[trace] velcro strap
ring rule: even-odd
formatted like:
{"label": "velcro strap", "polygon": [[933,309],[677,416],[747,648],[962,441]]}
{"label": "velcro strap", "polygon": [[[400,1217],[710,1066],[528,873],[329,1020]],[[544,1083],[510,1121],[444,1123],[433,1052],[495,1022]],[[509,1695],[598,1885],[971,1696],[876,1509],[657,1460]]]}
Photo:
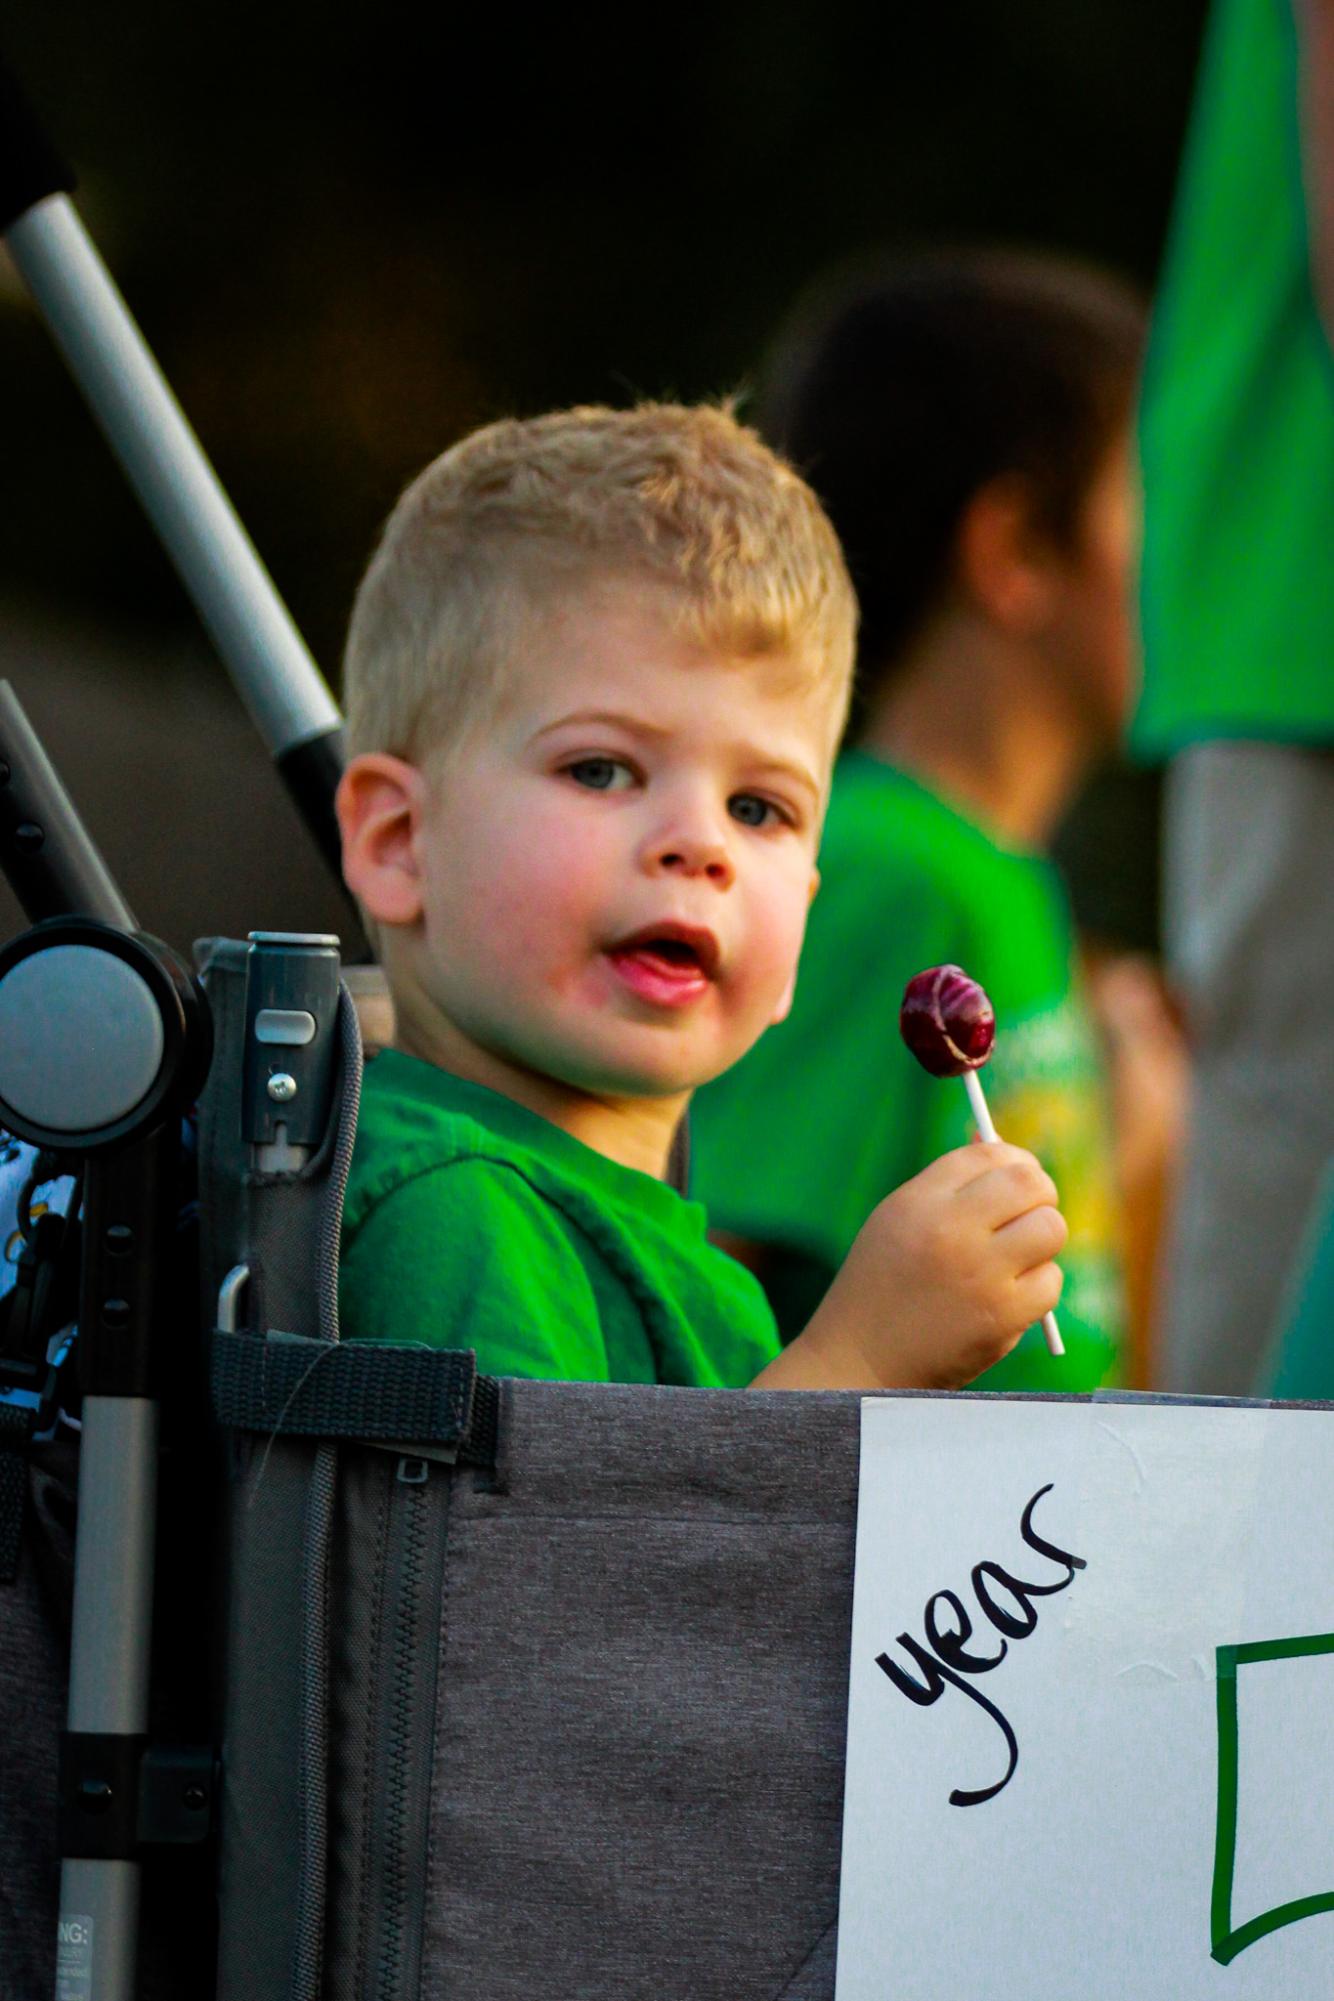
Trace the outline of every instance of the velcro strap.
{"label": "velcro strap", "polygon": [[266,1335],[216,1330],[212,1336],[211,1385],[214,1410],[222,1425],[243,1430],[322,1437],[430,1443],[457,1448],[461,1457],[475,1462],[484,1451],[487,1432],[494,1441],[494,1383],[477,1375],[475,1353],[378,1342],[327,1342],[279,1331]]}

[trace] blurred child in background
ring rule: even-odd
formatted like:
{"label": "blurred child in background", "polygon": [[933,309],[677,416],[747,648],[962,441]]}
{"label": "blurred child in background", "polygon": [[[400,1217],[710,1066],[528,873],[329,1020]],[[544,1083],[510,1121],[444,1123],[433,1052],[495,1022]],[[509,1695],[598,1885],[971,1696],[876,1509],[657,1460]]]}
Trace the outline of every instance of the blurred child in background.
{"label": "blurred child in background", "polygon": [[[1126,1331],[1111,1122],[1103,1053],[1079,980],[1068,900],[1044,847],[1091,766],[1117,745],[1134,690],[1137,653],[1133,609],[1140,515],[1132,427],[1145,324],[1138,300],[1114,279],[1059,262],[976,251],[896,261],[816,299],[791,324],[775,358],[761,421],[816,487],[842,539],[861,606],[857,691],[848,747],[837,769],[794,1010],[739,1067],[699,1095],[693,1116],[694,1185],[727,1243],[761,1275],[785,1331],[802,1325],[880,1195],[969,1134],[964,1091],[925,1077],[899,1044],[896,1015],[907,978],[932,963],[959,962],[988,989],[999,1023],[987,1090],[1001,1135],[1037,1151],[1057,1183],[1070,1229],[1061,1320],[1067,1357],[1053,1362],[1036,1328],[982,1383],[989,1387],[1088,1390],[1123,1374]],[[1163,1013],[1141,985],[1118,1010],[1126,1061],[1155,1068]]]}

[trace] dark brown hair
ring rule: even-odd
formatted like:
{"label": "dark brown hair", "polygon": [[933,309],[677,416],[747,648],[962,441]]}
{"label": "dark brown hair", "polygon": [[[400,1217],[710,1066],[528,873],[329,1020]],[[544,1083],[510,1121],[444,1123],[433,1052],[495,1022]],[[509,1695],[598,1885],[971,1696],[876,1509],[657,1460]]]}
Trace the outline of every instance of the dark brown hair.
{"label": "dark brown hair", "polygon": [[760,409],[761,427],[809,479],[839,532],[860,602],[859,692],[893,672],[948,584],[960,520],[974,493],[996,477],[1012,473],[1027,482],[1039,524],[1062,544],[1074,539],[1085,495],[1133,405],[1145,334],[1145,310],[1132,288],[1107,274],[1053,256],[960,249],[881,260],[826,281],[800,303],[772,352]]}

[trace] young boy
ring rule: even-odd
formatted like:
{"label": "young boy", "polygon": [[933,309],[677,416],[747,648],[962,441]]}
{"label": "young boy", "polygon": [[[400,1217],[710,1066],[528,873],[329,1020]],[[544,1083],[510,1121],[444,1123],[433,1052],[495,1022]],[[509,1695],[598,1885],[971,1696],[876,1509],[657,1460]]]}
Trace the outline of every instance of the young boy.
{"label": "young boy", "polygon": [[375,929],[396,1009],[396,1043],[369,1066],[345,1212],[342,1305],[347,1334],[473,1348],[484,1371],[556,1378],[775,1387],[952,1386],[972,1379],[1057,1301],[1064,1228],[1051,1182],[1032,1157],[1008,1145],[958,1149],[878,1205],[812,1323],[782,1351],[764,1295],[749,1272],[706,1243],[703,1212],[665,1182],[672,1141],[693,1089],[733,1064],[790,1005],[832,764],[848,700],[856,605],[833,531],[808,487],[722,410],[647,406],[628,413],[591,408],[484,428],[432,464],[401,498],[359,591],[344,678],[351,756],[338,798],[347,880]]}

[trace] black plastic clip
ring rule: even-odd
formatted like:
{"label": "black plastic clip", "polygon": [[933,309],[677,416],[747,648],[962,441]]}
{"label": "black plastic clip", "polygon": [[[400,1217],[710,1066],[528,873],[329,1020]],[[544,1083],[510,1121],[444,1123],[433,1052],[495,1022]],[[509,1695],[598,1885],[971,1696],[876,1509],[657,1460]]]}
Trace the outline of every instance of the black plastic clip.
{"label": "black plastic clip", "polygon": [[140,1772],[139,1841],[144,1845],[191,1845],[204,1841],[213,1829],[218,1772],[216,1755],[209,1747],[154,1745],[145,1750]]}
{"label": "black plastic clip", "polygon": [[218,1763],[211,1747],[148,1745],[143,1736],[67,1732],[62,1735],[60,1753],[60,1844],[63,1857],[134,1860],[145,1847],[198,1844],[213,1832]]}

